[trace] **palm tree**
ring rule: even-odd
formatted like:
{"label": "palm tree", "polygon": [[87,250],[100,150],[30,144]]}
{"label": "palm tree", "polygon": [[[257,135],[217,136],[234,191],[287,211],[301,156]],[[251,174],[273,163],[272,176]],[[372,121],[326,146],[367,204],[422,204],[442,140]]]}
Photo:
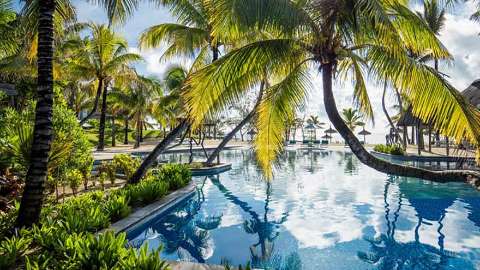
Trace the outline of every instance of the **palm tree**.
{"label": "palm tree", "polygon": [[[163,42],[167,41],[168,47],[162,58],[168,58],[174,56],[187,56],[196,58],[190,70],[196,70],[206,64],[210,58],[212,63],[219,58],[219,48],[224,39],[219,38],[212,30],[210,23],[212,9],[209,5],[208,1],[196,0],[189,1],[179,0],[160,0],[159,3],[164,6],[169,8],[172,13],[177,17],[178,23],[167,23],[153,26],[147,29],[140,37],[140,47],[145,48],[152,48],[160,46]],[[138,183],[149,167],[155,162],[157,158],[181,133],[190,128],[188,121],[184,119],[157,145],[143,161],[141,165],[127,183]],[[208,56],[211,51],[211,58]]]}
{"label": "palm tree", "polygon": [[[27,173],[25,186],[16,223],[16,227],[29,227],[38,222],[42,206],[48,167],[48,160],[52,139],[53,72],[53,64],[52,60],[54,55],[53,38],[54,40],[54,14],[57,6],[55,0],[40,0],[36,1],[28,1],[27,5],[34,8],[35,12],[33,14],[38,15],[38,28],[37,65],[37,100],[35,112],[35,120],[30,165]],[[127,15],[133,11],[135,0],[108,0],[104,1],[100,1],[106,8],[110,21],[117,17],[120,21],[126,19]]]}
{"label": "palm tree", "polygon": [[[265,90],[265,97],[260,105],[257,123],[258,132],[255,142],[257,159],[267,175],[271,176],[272,162],[283,149],[285,122],[305,101],[306,93],[311,89],[308,66],[315,66],[322,74],[324,104],[329,119],[348,144],[360,161],[373,168],[383,172],[438,181],[456,181],[474,176],[475,182],[479,180],[477,173],[468,171],[451,171],[437,172],[389,163],[373,156],[367,151],[342,119],[337,109],[332,86],[334,73],[345,74],[350,71],[355,81],[354,94],[359,111],[368,118],[374,117],[363,75],[367,70],[372,77],[389,81],[403,93],[407,93],[414,108],[414,114],[427,122],[433,121],[436,129],[459,140],[465,138],[479,146],[480,130],[480,113],[463,99],[459,93],[431,68],[410,58],[408,52],[422,52],[430,50],[435,58],[451,58],[449,54],[425,23],[403,3],[377,0],[347,2],[339,1],[300,1],[256,0],[237,1],[212,0],[211,5],[215,7],[211,23],[214,33],[228,35],[232,32],[243,34],[256,30],[277,32],[279,37],[254,42],[233,50],[223,57],[193,74],[187,81],[184,93],[187,108],[193,127],[197,126],[214,109],[235,102],[253,82],[260,79],[264,68],[268,67],[269,73],[280,76],[279,82]],[[227,25],[232,31],[225,31]]]}
{"label": "palm tree", "polygon": [[97,82],[97,91],[93,107],[91,111],[81,122],[82,123],[94,115],[97,109],[100,97],[102,97],[99,132],[99,138],[97,148],[98,152],[104,149],[105,128],[107,104],[107,95],[109,83],[119,76],[126,76],[130,79],[135,76],[130,69],[126,67],[128,64],[142,59],[138,54],[127,52],[128,45],[125,39],[119,36],[105,25],[99,25],[91,23],[88,25],[92,34],[91,39],[85,39],[84,50],[80,51],[76,61],[72,64],[76,72],[83,75],[86,78],[94,78]]}
{"label": "palm tree", "polygon": [[324,124],[324,123],[320,121],[318,116],[312,115],[311,114],[307,120],[306,119],[307,124],[311,124],[317,128],[321,128]]}
{"label": "palm tree", "polygon": [[343,109],[342,113],[343,117],[343,120],[348,127],[352,132],[354,132],[356,127],[361,126],[365,125],[363,124],[365,123],[360,120],[363,118],[360,114],[358,110],[351,108],[346,108],[348,109]]}
{"label": "palm tree", "polygon": [[141,138],[141,129],[144,128],[147,115],[151,115],[154,108],[154,102],[158,101],[158,98],[162,96],[163,92],[160,86],[160,83],[154,79],[147,78],[139,75],[135,81],[129,83],[127,87],[123,90],[116,90],[111,92],[110,97],[118,104],[123,105],[129,113],[128,118],[132,120],[136,129],[136,136],[134,148],[138,148],[140,146]]}
{"label": "palm tree", "polygon": [[15,37],[15,30],[12,26],[15,22],[16,14],[12,8],[12,4],[10,0],[0,0],[0,34],[2,38],[0,41],[0,58],[8,56],[14,53],[17,48],[17,43]]}

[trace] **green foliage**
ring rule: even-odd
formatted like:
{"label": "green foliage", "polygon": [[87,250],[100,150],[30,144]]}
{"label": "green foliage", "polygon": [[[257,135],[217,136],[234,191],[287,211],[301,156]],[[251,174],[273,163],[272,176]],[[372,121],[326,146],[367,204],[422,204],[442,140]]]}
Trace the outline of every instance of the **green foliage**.
{"label": "green foliage", "polygon": [[[53,109],[53,120],[54,139],[52,143],[49,161],[49,173],[55,176],[67,170],[76,169],[91,170],[93,164],[85,161],[92,159],[91,146],[83,130],[79,125],[75,114],[65,106],[56,104]],[[25,173],[29,163],[30,155],[29,157],[30,149],[33,138],[34,103],[30,103],[23,112],[18,112],[10,108],[3,109],[0,113],[0,155],[5,156],[1,159],[8,160],[7,166],[15,169],[21,174]]]}
{"label": "green foliage", "polygon": [[118,154],[114,156],[113,161],[117,169],[118,170],[122,173],[129,179],[140,165],[140,160],[139,158],[135,158],[128,154]]}
{"label": "green foliage", "polygon": [[100,176],[101,177],[103,173],[107,175],[108,180],[111,182],[112,186],[115,182],[116,178],[116,172],[117,168],[115,163],[111,161],[102,161],[98,169]]}
{"label": "green foliage", "polygon": [[[131,207],[145,205],[159,199],[167,194],[171,188],[170,184],[180,187],[184,186],[191,180],[191,174],[187,165],[172,164],[164,166],[156,173],[151,173],[140,183],[132,185],[106,193],[101,191],[90,192],[70,199],[60,204],[47,204],[42,210],[40,225],[27,230],[22,230],[16,235],[0,242],[0,269],[16,268],[24,264],[26,269],[149,269],[158,270],[168,269],[168,265],[160,259],[160,248],[150,253],[145,245],[138,252],[128,247],[124,233],[117,236],[112,232],[95,235],[99,231],[108,227],[111,223],[127,216],[131,211]],[[0,228],[2,232],[2,236],[6,236],[15,219],[17,212],[13,210],[4,215],[0,216]],[[75,181],[77,187],[81,182],[82,174],[78,169],[67,172],[66,177],[69,182]],[[100,172],[100,180],[108,178],[107,172]]]}
{"label": "green foliage", "polygon": [[0,239],[4,239],[7,235],[7,234],[11,232],[12,226],[14,223],[18,213],[18,211],[20,204],[17,202],[15,202],[15,207],[13,207],[4,212],[0,210]]}
{"label": "green foliage", "polygon": [[191,178],[191,171],[188,166],[189,165],[183,164],[175,164],[166,164],[161,167],[160,170],[154,173],[155,177],[162,179],[168,183],[170,190],[175,190],[185,186],[190,182]]}
{"label": "green foliage", "polygon": [[105,182],[108,178],[108,174],[105,172],[99,172],[98,179],[99,183],[101,186],[102,190],[106,189],[105,188]]}
{"label": "green foliage", "polygon": [[145,205],[151,203],[167,194],[169,189],[169,184],[163,179],[150,175],[139,183],[135,185],[130,185],[124,188],[122,191],[133,205],[137,206],[141,205]]}
{"label": "green foliage", "polygon": [[16,263],[17,260],[24,256],[26,252],[29,248],[29,246],[33,239],[14,236],[6,239],[0,243],[0,269],[7,269]]}
{"label": "green foliage", "polygon": [[118,194],[112,194],[112,195],[108,197],[104,203],[103,209],[107,214],[110,218],[112,222],[118,221],[119,220],[129,215],[131,211],[127,197],[123,195]]}
{"label": "green foliage", "polygon": [[79,170],[75,169],[67,172],[65,177],[68,182],[69,185],[72,190],[74,195],[76,195],[78,188],[80,185],[83,179],[83,175],[82,174]]}
{"label": "green foliage", "polygon": [[378,152],[383,153],[394,155],[405,155],[405,151],[404,151],[402,146],[397,144],[391,145],[387,145],[379,144],[374,146],[374,151]]}

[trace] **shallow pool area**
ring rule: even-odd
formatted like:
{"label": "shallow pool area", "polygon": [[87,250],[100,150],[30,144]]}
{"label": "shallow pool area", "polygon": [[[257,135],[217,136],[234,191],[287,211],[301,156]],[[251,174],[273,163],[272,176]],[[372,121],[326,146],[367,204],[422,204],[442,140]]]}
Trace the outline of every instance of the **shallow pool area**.
{"label": "shallow pool area", "polygon": [[[196,193],[170,210],[133,230],[128,232],[129,245],[137,247],[147,244],[151,249],[163,245],[162,259],[178,260],[216,264],[245,265],[249,262],[253,267],[264,269],[478,269],[480,265],[480,193],[469,186],[461,183],[438,184],[417,179],[390,176],[376,171],[362,164],[349,151],[310,151],[306,150],[288,151],[279,159],[274,178],[270,182],[263,179],[260,169],[256,166],[253,153],[247,150],[231,150],[221,154],[222,162],[232,162],[232,170],[213,176],[193,177],[197,187]],[[188,154],[176,154],[161,155],[160,160],[187,162]],[[203,160],[201,153],[195,153],[196,160]]]}

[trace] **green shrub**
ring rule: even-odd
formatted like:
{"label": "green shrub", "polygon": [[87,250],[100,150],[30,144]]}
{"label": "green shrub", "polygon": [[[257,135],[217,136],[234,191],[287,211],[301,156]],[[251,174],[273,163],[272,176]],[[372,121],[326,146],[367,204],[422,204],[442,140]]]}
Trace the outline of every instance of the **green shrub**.
{"label": "green shrub", "polygon": [[118,170],[125,175],[127,179],[129,179],[140,165],[140,160],[139,158],[135,158],[128,154],[118,154],[114,156],[113,161],[117,169]]}
{"label": "green shrub", "polygon": [[75,260],[78,265],[78,269],[118,269],[124,259],[128,258],[129,252],[125,247],[127,243],[125,234],[123,233],[117,236],[111,231],[100,235],[97,237],[91,234],[87,235],[77,242],[72,244],[72,248],[74,248],[76,258]]}
{"label": "green shrub", "polygon": [[[82,158],[81,163],[84,165],[79,169],[83,177],[83,181],[84,189],[87,190],[88,188],[88,183],[91,178],[91,172],[93,165],[93,163],[94,161],[92,156],[86,156]],[[95,181],[93,181],[93,186],[95,186]]]}
{"label": "green shrub", "polygon": [[137,254],[133,249],[130,249],[130,253],[127,259],[122,262],[122,269],[128,269],[161,270],[165,270],[169,269],[168,264],[160,259],[161,247],[153,251],[148,252],[148,244],[144,244],[140,249]]}
{"label": "green shrub", "polygon": [[176,190],[185,186],[191,181],[191,172],[187,164],[177,164],[171,163],[173,164],[167,164],[163,165],[160,169],[154,173],[154,176],[167,182],[169,185],[170,190]]}
{"label": "green shrub", "polygon": [[112,185],[115,183],[116,179],[116,169],[117,169],[114,162],[110,161],[102,161],[99,166],[98,169],[99,174],[106,173],[107,176]]}
{"label": "green shrub", "polygon": [[106,189],[105,188],[105,182],[108,178],[108,174],[105,172],[99,172],[98,179],[99,183],[101,186],[102,190]]}
{"label": "green shrub", "polygon": [[78,188],[80,185],[83,179],[83,177],[80,171],[76,169],[75,170],[71,170],[66,173],[66,179],[69,185],[72,190],[74,195],[76,195]]}
{"label": "green shrub", "polygon": [[125,187],[122,191],[128,198],[132,205],[137,206],[145,205],[153,202],[159,199],[164,196],[168,193],[169,187],[168,183],[160,180],[154,176],[150,176],[143,180],[139,183],[135,185]]}
{"label": "green shrub", "polygon": [[397,144],[393,145],[387,145],[379,144],[374,146],[374,151],[378,152],[383,153],[394,155],[404,155],[405,153],[402,146]]}
{"label": "green shrub", "polygon": [[25,254],[29,248],[31,242],[31,238],[26,238],[15,236],[6,239],[0,243],[0,269],[9,269],[16,265],[16,261],[25,255]]}
{"label": "green shrub", "polygon": [[119,220],[129,215],[131,211],[131,209],[128,203],[128,199],[125,195],[121,195],[113,194],[109,196],[108,196],[105,201],[103,207],[103,208],[107,214],[110,218],[111,221],[114,222]]}

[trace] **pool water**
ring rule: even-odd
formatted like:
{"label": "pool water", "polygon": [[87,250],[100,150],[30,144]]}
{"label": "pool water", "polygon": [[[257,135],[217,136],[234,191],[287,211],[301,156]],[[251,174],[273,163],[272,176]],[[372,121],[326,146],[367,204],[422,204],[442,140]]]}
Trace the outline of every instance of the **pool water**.
{"label": "pool water", "polygon": [[[269,182],[264,180],[251,152],[238,150],[223,152],[220,160],[232,163],[232,170],[219,175],[193,178],[198,189],[193,196],[179,204],[170,211],[128,233],[129,244],[136,247],[147,244],[152,249],[163,245],[162,259],[177,260],[217,264],[242,265],[249,263],[256,268],[265,269],[475,269],[480,266],[480,193],[462,183],[438,184],[411,178],[395,177],[380,173],[362,164],[350,152],[324,151],[288,151],[279,160],[274,179]],[[188,160],[188,154],[173,154],[160,157],[171,161]],[[195,159],[203,160],[201,154]]]}

